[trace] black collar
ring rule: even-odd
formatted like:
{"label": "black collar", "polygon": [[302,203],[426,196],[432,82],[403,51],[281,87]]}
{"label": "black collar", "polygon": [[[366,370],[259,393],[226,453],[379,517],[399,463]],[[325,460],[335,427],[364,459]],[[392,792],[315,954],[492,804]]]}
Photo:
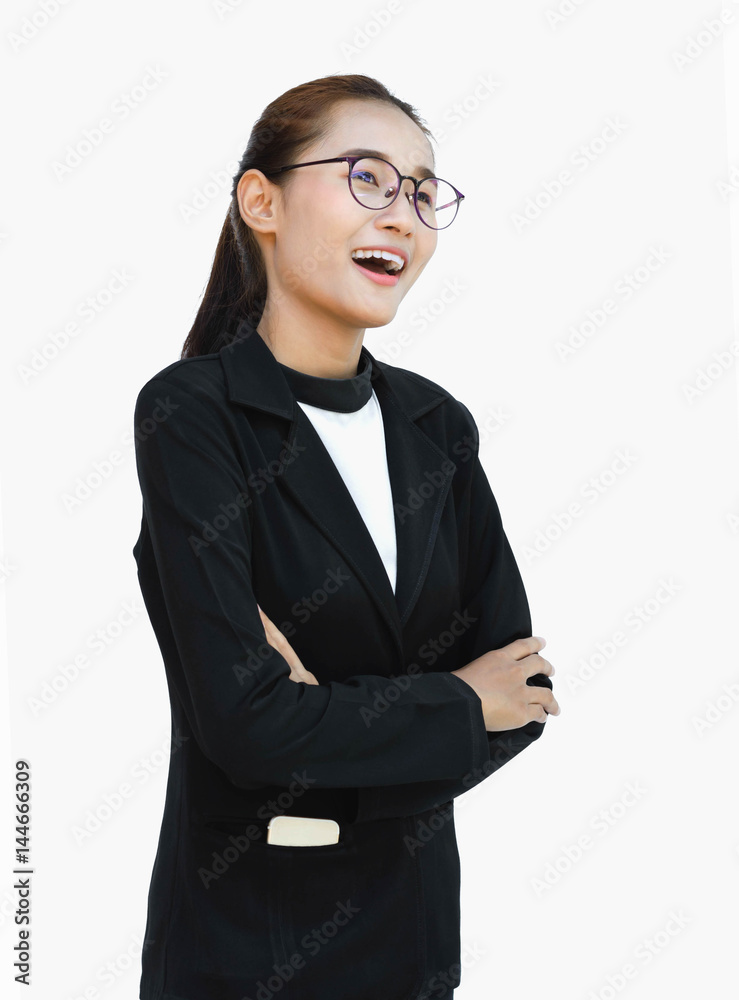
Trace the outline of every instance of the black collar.
{"label": "black collar", "polygon": [[280,368],[298,401],[329,410],[346,413],[360,410],[372,397],[372,363],[369,353],[362,347],[356,376],[346,378],[318,377],[286,366],[278,362]]}
{"label": "black collar", "polygon": [[[256,330],[245,324],[240,334],[218,351],[226,376],[229,400],[249,406],[292,420],[294,415],[295,397],[287,381],[282,367],[277,361],[270,348]],[[413,421],[450,398],[450,394],[439,386],[431,386],[427,380],[417,374],[385,363],[373,357],[363,344],[360,355],[360,366],[362,355],[366,354],[371,363],[371,381],[382,405],[388,398]],[[196,357],[184,361],[198,362]]]}

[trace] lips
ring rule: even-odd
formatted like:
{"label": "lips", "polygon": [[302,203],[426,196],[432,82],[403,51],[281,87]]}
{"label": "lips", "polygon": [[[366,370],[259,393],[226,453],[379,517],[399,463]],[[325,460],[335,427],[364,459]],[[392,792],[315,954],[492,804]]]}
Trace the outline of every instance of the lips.
{"label": "lips", "polygon": [[373,271],[366,267],[363,267],[359,261],[351,258],[353,264],[364,276],[378,284],[389,286],[396,286],[401,276],[387,273],[383,271]]}

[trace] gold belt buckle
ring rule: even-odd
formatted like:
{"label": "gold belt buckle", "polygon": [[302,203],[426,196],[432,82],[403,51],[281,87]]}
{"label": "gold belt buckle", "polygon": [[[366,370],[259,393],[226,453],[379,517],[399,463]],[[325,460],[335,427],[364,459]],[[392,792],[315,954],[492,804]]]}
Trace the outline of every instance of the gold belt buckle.
{"label": "gold belt buckle", "polygon": [[338,843],[340,831],[339,823],[332,819],[286,815],[277,815],[270,819],[267,829],[267,843],[286,846],[322,846]]}

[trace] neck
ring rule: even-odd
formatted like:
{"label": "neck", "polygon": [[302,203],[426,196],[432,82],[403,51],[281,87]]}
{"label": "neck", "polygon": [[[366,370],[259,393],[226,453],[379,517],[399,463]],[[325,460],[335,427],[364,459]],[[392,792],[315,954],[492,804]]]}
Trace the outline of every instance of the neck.
{"label": "neck", "polygon": [[257,327],[257,332],[265,342],[278,362],[290,368],[316,377],[337,379],[352,378],[357,374],[363,340],[364,330],[336,332],[328,331],[305,333],[306,326],[297,322],[289,332],[272,328],[263,316]]}

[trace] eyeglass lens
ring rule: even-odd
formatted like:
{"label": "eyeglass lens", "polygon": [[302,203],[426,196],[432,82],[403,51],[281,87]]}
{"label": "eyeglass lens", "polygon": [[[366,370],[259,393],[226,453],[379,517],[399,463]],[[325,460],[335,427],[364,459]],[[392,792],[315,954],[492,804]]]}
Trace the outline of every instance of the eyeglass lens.
{"label": "eyeglass lens", "polygon": [[[399,183],[399,174],[392,165],[380,159],[366,157],[356,161],[350,172],[349,181],[354,197],[368,208],[376,210],[384,207],[390,203],[397,191]],[[454,189],[449,183],[438,178],[428,178],[419,183],[417,201],[419,215],[428,226],[435,229],[446,228],[454,219],[457,213],[459,200]]]}

